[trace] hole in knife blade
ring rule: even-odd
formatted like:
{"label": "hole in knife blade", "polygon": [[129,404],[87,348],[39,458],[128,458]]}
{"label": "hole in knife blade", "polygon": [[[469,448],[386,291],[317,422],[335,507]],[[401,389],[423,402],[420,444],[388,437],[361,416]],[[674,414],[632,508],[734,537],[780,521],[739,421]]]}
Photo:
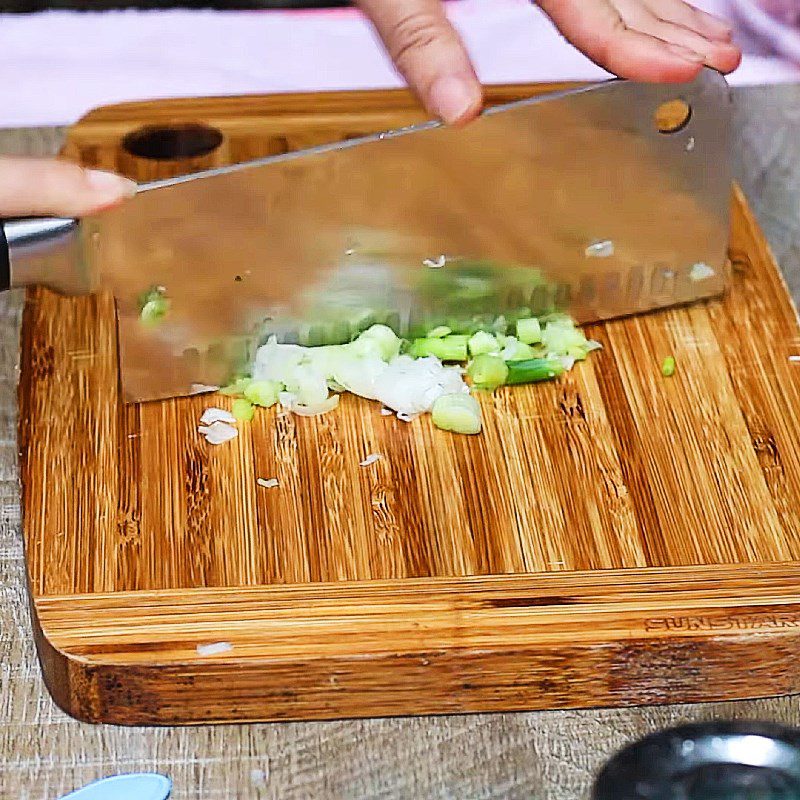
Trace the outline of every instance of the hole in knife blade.
{"label": "hole in knife blade", "polygon": [[686,128],[692,116],[692,109],[688,102],[682,99],[675,99],[661,104],[656,110],[654,117],[655,127],[660,133],[669,134],[676,133]]}
{"label": "hole in knife blade", "polygon": [[154,160],[180,160],[194,158],[209,154],[218,148],[222,142],[223,136],[219,129],[199,124],[190,123],[167,126],[145,126],[129,133],[123,138],[122,145],[127,152],[137,157]]}

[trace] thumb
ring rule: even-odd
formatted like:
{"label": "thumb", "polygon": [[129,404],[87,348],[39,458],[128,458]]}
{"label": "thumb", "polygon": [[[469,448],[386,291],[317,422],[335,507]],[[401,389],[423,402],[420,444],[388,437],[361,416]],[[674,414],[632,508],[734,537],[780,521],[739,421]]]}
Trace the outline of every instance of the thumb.
{"label": "thumb", "polygon": [[481,88],[460,37],[447,19],[440,0],[357,0],[359,6],[371,20],[397,69],[402,74],[428,111],[449,124],[463,123],[475,117],[480,111],[482,100]]}
{"label": "thumb", "polygon": [[17,158],[0,158],[0,216],[51,215],[73,217],[81,216],[117,204],[136,193],[136,183],[120,176],[106,172],[82,168],[72,163],[51,159]]}

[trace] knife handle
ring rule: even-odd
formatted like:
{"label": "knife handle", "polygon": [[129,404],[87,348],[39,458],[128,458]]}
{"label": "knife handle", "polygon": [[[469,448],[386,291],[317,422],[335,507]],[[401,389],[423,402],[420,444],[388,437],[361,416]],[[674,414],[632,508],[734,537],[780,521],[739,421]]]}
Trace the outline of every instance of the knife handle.
{"label": "knife handle", "polygon": [[[73,240],[78,227],[78,220],[69,218],[42,217],[44,218],[17,218],[0,220],[0,290],[43,283],[59,285],[60,277],[51,267],[52,259],[48,257]],[[63,277],[67,280],[69,271],[75,269],[75,264],[65,264],[65,273]],[[48,269],[42,269],[47,264]]]}
{"label": "knife handle", "polygon": [[10,288],[11,284],[10,251],[10,247],[5,229],[5,222],[0,221],[0,291]]}

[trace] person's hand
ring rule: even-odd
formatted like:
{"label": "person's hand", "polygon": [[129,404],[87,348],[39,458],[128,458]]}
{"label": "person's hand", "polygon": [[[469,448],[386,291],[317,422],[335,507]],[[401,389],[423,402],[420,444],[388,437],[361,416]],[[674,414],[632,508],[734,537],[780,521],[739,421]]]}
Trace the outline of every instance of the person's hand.
{"label": "person's hand", "polygon": [[[740,63],[741,51],[732,42],[732,29],[727,23],[680,0],[538,0],[538,4],[570,42],[596,63],[617,76],[647,82],[686,82],[695,78],[704,64],[724,73],[732,72]],[[482,102],[481,89],[463,43],[446,18],[441,0],[357,0],[359,6],[371,20],[396,66],[429,112],[451,124],[467,122],[479,113]]]}
{"label": "person's hand", "polygon": [[52,216],[77,217],[112,206],[135,194],[137,186],[134,182],[111,173],[82,168],[71,163],[52,159],[14,158],[0,158],[0,218],[20,216]]}

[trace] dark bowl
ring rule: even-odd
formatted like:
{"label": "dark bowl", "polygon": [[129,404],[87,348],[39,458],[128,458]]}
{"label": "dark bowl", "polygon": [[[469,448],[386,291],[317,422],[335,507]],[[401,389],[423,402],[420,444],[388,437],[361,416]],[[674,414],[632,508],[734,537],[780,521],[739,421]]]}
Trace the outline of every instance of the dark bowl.
{"label": "dark bowl", "polygon": [[621,750],[602,769],[593,787],[592,800],[800,800],[800,731],[768,723],[739,721],[696,724],[674,728],[651,735]]}

